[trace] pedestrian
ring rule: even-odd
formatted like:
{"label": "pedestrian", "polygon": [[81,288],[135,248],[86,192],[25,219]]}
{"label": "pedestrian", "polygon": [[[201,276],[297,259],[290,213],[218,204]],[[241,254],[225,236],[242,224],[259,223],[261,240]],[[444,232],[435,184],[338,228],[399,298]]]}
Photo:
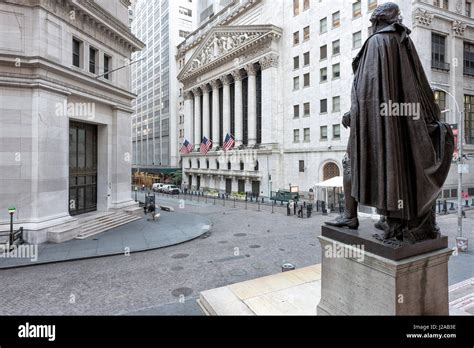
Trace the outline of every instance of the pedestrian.
{"label": "pedestrian", "polygon": [[152,203],[148,206],[148,212],[152,214],[153,221],[155,221],[155,214],[156,208],[154,202],[150,202]]}
{"label": "pedestrian", "polygon": [[298,211],[298,217],[303,218],[303,205],[300,205],[300,207]]}

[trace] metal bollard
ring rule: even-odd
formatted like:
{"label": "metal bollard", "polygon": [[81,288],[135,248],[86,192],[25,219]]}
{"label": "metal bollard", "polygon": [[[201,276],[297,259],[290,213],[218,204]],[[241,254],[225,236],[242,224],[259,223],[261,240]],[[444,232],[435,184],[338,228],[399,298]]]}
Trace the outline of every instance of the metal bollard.
{"label": "metal bollard", "polygon": [[273,215],[274,211],[274,201],[272,201],[272,210],[271,212]]}
{"label": "metal bollard", "polygon": [[455,210],[454,206],[454,202],[449,203],[452,205],[450,207],[449,210]]}
{"label": "metal bollard", "polygon": [[287,205],[287,216],[290,216],[291,214],[291,210],[288,202]]}
{"label": "metal bollard", "polygon": [[258,211],[260,211],[260,201],[257,200],[258,204]]}

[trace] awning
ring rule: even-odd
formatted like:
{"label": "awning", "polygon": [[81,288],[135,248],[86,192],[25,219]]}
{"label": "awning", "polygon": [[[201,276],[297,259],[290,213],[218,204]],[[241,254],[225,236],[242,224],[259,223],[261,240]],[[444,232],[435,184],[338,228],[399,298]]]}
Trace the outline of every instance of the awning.
{"label": "awning", "polygon": [[327,187],[325,188],[332,187],[330,188],[338,187],[342,187],[343,185],[343,177],[341,176],[337,176],[319,183],[314,186],[319,187]]}
{"label": "awning", "polygon": [[[154,174],[173,174],[173,173],[181,171],[181,168],[139,168],[139,171],[143,173]],[[137,168],[132,168],[132,173],[133,173],[137,172]]]}

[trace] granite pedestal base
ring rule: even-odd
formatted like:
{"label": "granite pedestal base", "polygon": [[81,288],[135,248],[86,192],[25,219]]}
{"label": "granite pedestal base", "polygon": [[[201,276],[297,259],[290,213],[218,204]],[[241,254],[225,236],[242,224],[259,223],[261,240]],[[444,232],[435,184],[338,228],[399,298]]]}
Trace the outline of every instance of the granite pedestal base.
{"label": "granite pedestal base", "polygon": [[321,300],[317,307],[317,315],[448,315],[448,260],[453,250],[447,248],[447,238],[418,243],[414,245],[399,245],[383,242],[372,236],[381,232],[374,229],[371,221],[360,225],[359,230],[350,230],[327,226],[322,226],[322,234],[319,238],[322,250]]}

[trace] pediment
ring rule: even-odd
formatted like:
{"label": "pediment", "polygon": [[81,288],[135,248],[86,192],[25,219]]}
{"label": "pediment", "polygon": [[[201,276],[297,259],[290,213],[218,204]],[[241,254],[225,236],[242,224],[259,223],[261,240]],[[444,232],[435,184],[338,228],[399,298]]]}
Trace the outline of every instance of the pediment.
{"label": "pediment", "polygon": [[244,53],[255,46],[281,37],[281,29],[272,25],[251,25],[249,26],[224,26],[213,28],[206,36],[191,57],[178,76],[179,81],[183,81],[198,75],[230,60]]}

